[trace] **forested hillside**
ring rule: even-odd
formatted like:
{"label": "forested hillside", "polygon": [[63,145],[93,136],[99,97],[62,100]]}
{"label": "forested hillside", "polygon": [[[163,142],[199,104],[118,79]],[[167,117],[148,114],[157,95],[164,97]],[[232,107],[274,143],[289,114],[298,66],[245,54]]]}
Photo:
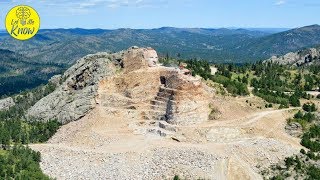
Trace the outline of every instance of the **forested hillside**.
{"label": "forested hillside", "polygon": [[42,84],[46,84],[48,79],[53,75],[63,72],[64,66],[51,63],[40,63],[31,61],[30,59],[18,53],[7,50],[0,49],[0,97],[3,95],[8,95],[18,93],[27,89],[31,89],[36,87]]}
{"label": "forested hillside", "polygon": [[248,53],[249,57],[253,57],[257,56],[264,57],[269,57],[273,55],[283,55],[289,52],[294,52],[302,49],[308,47],[312,47],[316,45],[320,44],[320,25],[312,25],[308,26],[294,29],[279,33],[274,34],[264,37],[255,40],[244,46]]}
{"label": "forested hillside", "polygon": [[320,29],[318,25],[314,25],[306,27],[299,28],[279,33],[272,34],[269,32],[263,32],[255,30],[237,29],[215,29],[193,28],[172,28],[168,27],[156,29],[124,29],[110,30],[94,29],[90,30],[82,29],[60,29],[42,30],[31,40],[24,42],[17,41],[4,34],[0,36],[0,44],[2,48],[17,52],[29,58],[29,61],[45,63],[64,64],[70,65],[76,60],[85,55],[102,51],[119,51],[135,45],[145,47],[149,46],[155,48],[163,57],[168,53],[172,56],[177,56],[178,54],[185,59],[194,58],[204,59],[210,62],[219,63],[238,63],[251,62],[268,58],[272,55],[280,55],[306,47],[312,46],[320,43]]}
{"label": "forested hillside", "polygon": [[88,54],[103,51],[109,52],[122,50],[134,45],[146,47],[150,46],[156,49],[161,56],[165,57],[167,54],[172,57],[188,59],[193,58],[207,61],[211,63],[246,63],[269,58],[272,55],[281,55],[288,52],[315,45],[320,43],[320,29],[318,25],[310,26],[273,34],[256,30],[236,29],[216,29],[194,28],[172,28],[168,27],[156,29],[123,29],[111,30],[93,29],[89,30],[83,29],[59,29],[41,30],[33,39],[26,41],[18,41],[11,38],[5,33],[0,34],[0,43],[2,50],[0,50],[0,95],[16,93],[35,87],[46,82],[52,75],[61,73],[66,68],[70,66],[78,59]]}

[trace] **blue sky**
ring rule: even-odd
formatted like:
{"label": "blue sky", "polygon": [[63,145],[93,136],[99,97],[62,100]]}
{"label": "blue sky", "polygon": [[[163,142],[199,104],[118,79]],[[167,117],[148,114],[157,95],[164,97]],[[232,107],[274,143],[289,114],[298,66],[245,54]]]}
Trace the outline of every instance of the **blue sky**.
{"label": "blue sky", "polygon": [[[41,21],[41,28],[73,28],[77,27],[84,28],[101,28],[105,29],[128,28],[156,28],[165,26],[180,27],[203,27],[207,28],[230,27],[242,27],[265,28],[269,27],[276,28],[291,28],[314,24],[320,24],[320,0],[19,0],[1,0],[0,5],[0,20],[3,22],[9,9],[18,4],[24,4],[32,6],[37,10],[40,15]],[[4,23],[0,25],[0,29],[4,29]]]}

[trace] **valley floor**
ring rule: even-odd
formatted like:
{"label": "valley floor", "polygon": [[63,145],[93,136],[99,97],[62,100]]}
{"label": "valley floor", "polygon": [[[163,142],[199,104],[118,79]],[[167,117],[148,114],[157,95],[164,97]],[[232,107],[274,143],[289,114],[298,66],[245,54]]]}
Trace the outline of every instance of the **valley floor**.
{"label": "valley floor", "polygon": [[221,114],[218,119],[195,125],[177,127],[179,135],[174,138],[162,137],[153,133],[146,133],[141,125],[146,123],[139,120],[130,119],[126,116],[132,112],[116,109],[112,109],[99,105],[90,113],[78,121],[64,125],[47,144],[35,144],[30,146],[34,149],[41,152],[42,156],[41,167],[46,174],[58,179],[172,179],[176,174],[183,178],[192,179],[202,178],[207,179],[262,179],[259,171],[273,163],[276,163],[288,156],[298,153],[301,148],[298,138],[291,137],[285,131],[286,120],[293,109],[274,110],[270,109],[258,110],[251,107],[245,103],[245,99],[238,98],[221,99],[214,102]]}

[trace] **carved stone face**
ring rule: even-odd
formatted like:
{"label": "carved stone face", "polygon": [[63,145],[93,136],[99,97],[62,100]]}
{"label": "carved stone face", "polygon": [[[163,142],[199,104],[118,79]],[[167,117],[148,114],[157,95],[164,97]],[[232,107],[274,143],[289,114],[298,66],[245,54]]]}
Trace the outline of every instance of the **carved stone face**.
{"label": "carved stone face", "polygon": [[145,56],[148,62],[148,66],[151,67],[155,67],[157,65],[158,61],[158,57],[157,52],[153,49],[149,49],[145,52]]}

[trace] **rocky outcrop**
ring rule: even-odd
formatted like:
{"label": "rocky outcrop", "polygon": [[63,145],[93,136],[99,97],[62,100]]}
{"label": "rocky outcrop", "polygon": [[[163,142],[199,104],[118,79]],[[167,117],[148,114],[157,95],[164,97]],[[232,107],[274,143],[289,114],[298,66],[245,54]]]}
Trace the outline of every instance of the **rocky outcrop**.
{"label": "rocky outcrop", "polygon": [[56,75],[52,77],[49,79],[49,83],[53,84],[53,85],[57,86],[61,85],[59,84],[62,83],[62,75],[58,74],[60,75]]}
{"label": "rocky outcrop", "polygon": [[14,100],[10,97],[3,99],[0,100],[0,111],[5,110],[7,110],[11,107],[15,105],[15,104]]}
{"label": "rocky outcrop", "polygon": [[295,137],[299,137],[303,134],[302,127],[299,123],[293,122],[294,123],[287,124],[285,127],[286,132],[292,136]]}
{"label": "rocky outcrop", "polygon": [[[55,91],[35,104],[28,112],[29,117],[34,117],[41,120],[58,119],[60,122],[65,123],[76,120],[84,116],[97,105],[102,106],[107,109],[112,109],[117,108],[120,113],[130,111],[133,118],[137,120],[164,121],[161,125],[155,122],[155,126],[164,130],[169,129],[171,132],[175,127],[164,126],[164,122],[171,124],[192,124],[206,121],[210,112],[209,103],[210,95],[205,89],[201,79],[186,75],[180,69],[164,67],[157,64],[158,58],[156,51],[151,48],[144,48],[132,47],[125,51],[113,54],[101,53],[87,56],[81,59],[61,76],[55,76],[49,81],[58,86]],[[153,128],[146,131],[156,132],[162,135],[165,133]]]}
{"label": "rocky outcrop", "polygon": [[[94,98],[97,93],[97,86],[100,79],[110,76],[115,74],[116,68],[112,61],[115,55],[106,53],[97,53],[99,54],[89,55],[81,59],[73,66],[64,73],[59,79],[59,81],[63,81],[56,89],[55,91],[39,101],[32,107],[28,111],[28,116],[41,120],[58,119],[60,122],[65,123],[76,120],[82,117],[94,107],[95,103]],[[55,85],[57,82],[55,79]]]}
{"label": "rocky outcrop", "polygon": [[290,52],[283,56],[273,56],[269,59],[265,61],[267,62],[272,62],[281,64],[286,65],[291,65],[296,66],[307,65],[316,64],[320,63],[320,47],[316,47],[318,48],[311,48],[303,50],[296,52]]}

